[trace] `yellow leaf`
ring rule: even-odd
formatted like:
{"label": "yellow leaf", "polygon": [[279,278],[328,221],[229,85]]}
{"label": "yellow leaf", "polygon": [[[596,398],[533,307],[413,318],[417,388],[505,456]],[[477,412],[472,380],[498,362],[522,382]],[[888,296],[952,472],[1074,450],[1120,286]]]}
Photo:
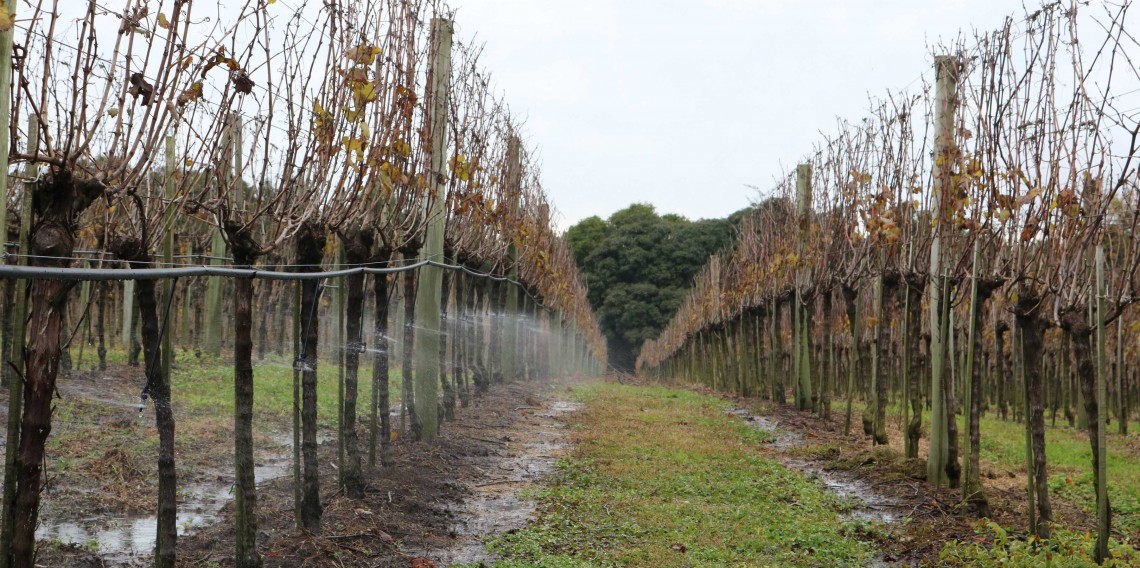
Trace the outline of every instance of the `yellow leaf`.
{"label": "yellow leaf", "polygon": [[352,89],[354,100],[358,109],[362,107],[366,104],[377,100],[378,96],[378,91],[376,82],[367,82],[355,84]]}
{"label": "yellow leaf", "polygon": [[8,31],[12,29],[13,25],[13,16],[9,11],[6,4],[0,3],[0,31]]}
{"label": "yellow leaf", "polygon": [[194,83],[178,96],[176,102],[178,106],[183,106],[202,98],[203,94],[203,85],[200,81]]}
{"label": "yellow leaf", "polygon": [[333,115],[320,105],[319,101],[313,100],[313,123],[314,129],[318,131],[318,138],[331,142],[333,134],[331,131]]}
{"label": "yellow leaf", "polygon": [[375,59],[382,51],[380,47],[373,46],[366,44],[362,44],[355,47],[348,49],[345,54],[346,59],[354,63],[361,65],[370,65],[374,63]]}
{"label": "yellow leaf", "polygon": [[363,119],[365,115],[364,115],[363,111],[358,110],[354,110],[346,106],[342,106],[342,110],[344,111],[344,116],[347,121],[352,122],[357,122]]}
{"label": "yellow leaf", "polygon": [[1041,195],[1043,191],[1041,187],[1034,187],[1024,195],[1017,199],[1018,205],[1022,205],[1027,204],[1031,202]]}
{"label": "yellow leaf", "polygon": [[394,183],[389,173],[390,165],[388,162],[384,162],[381,166],[380,171],[380,177],[381,185],[387,194],[391,194],[394,189]]}
{"label": "yellow leaf", "polygon": [[157,19],[158,26],[162,28],[167,29],[170,27],[170,23],[167,17],[164,13],[159,13]]}
{"label": "yellow leaf", "polygon": [[362,161],[364,157],[366,141],[364,140],[356,138],[351,138],[346,136],[342,138],[343,147],[347,152],[356,153],[356,161]]}

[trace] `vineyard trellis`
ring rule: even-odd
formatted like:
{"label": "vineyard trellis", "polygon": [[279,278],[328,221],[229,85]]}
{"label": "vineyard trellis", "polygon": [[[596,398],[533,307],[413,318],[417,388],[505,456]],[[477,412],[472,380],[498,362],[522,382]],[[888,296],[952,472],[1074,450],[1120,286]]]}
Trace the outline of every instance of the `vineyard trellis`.
{"label": "vineyard trellis", "polygon": [[[607,353],[571,253],[555,229],[534,153],[519,142],[520,126],[478,62],[480,48],[451,40],[452,11],[432,0],[366,0],[296,7],[283,0],[252,0],[214,14],[183,0],[112,7],[99,0],[33,4],[27,18],[9,1],[0,23],[0,154],[7,205],[0,213],[10,244],[0,274],[4,279],[4,360],[10,399],[0,566],[33,567],[46,442],[52,430],[52,398],[72,341],[98,341],[99,366],[106,366],[106,344],[115,339],[139,346],[145,378],[141,395],[153,403],[159,439],[156,566],[173,567],[176,559],[177,488],[172,360],[190,352],[232,356],[234,389],[235,565],[259,567],[253,451],[255,359],[293,343],[293,437],[297,527],[316,533],[322,528],[317,459],[317,369],[322,351],[339,366],[339,482],[350,498],[363,496],[363,469],[391,465],[393,432],[430,438],[454,409],[499,380],[601,372]],[[402,365],[401,430],[392,425],[389,366],[402,347]],[[371,401],[359,401],[362,361],[371,352]],[[403,340],[391,336],[395,300],[404,308]],[[358,437],[359,422],[367,422],[367,442]]]}
{"label": "vineyard trellis", "polygon": [[[1140,250],[1134,242],[1140,208],[1136,161],[1140,122],[1127,100],[1140,90],[1140,77],[1131,63],[1140,44],[1125,29],[1131,2],[1094,4],[1063,1],[1044,4],[987,32],[937,48],[933,76],[920,91],[891,93],[873,103],[870,115],[858,122],[845,121],[743,221],[734,249],[709,260],[671,324],[639,353],[638,366],[643,375],[703,382],[715,388],[784,401],[787,376],[798,407],[828,417],[833,395],[846,397],[846,425],[851,428],[853,398],[864,399],[863,430],[878,444],[886,444],[886,406],[897,400],[903,416],[905,456],[919,457],[919,438],[928,435],[927,482],[961,488],[963,503],[975,515],[988,516],[989,508],[979,475],[980,415],[986,407],[1024,423],[1030,533],[1048,540],[1053,522],[1045,446],[1046,410],[1063,413],[1088,432],[1098,511],[1097,562],[1107,559],[1111,522],[1105,467],[1107,419],[1112,412],[1124,433],[1140,396],[1135,353],[1137,278]],[[957,415],[964,415],[965,447],[960,446]]]}

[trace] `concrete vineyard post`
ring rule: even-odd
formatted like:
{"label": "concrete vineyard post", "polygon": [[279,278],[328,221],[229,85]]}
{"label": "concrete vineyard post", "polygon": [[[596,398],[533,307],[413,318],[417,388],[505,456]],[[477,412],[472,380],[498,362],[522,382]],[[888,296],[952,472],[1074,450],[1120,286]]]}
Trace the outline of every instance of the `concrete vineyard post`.
{"label": "concrete vineyard post", "polygon": [[797,219],[799,224],[797,252],[801,266],[797,274],[795,309],[792,314],[796,321],[796,339],[794,343],[796,366],[796,401],[798,410],[806,410],[812,407],[812,383],[810,342],[811,314],[810,306],[806,306],[802,294],[810,279],[809,269],[801,267],[806,263],[805,256],[807,249],[812,213],[812,164],[799,164],[796,171],[797,207]]}
{"label": "concrete vineyard post", "polygon": [[[223,331],[223,305],[225,280],[220,277],[209,277],[207,281],[203,350],[206,354],[216,357],[220,357]],[[225,173],[226,179],[232,181],[232,167],[234,132],[240,128],[232,114],[225,127],[222,140],[223,150],[223,163],[219,165]],[[208,264],[212,266],[223,266],[226,253],[226,243],[221,229],[211,229],[211,243]]]}
{"label": "concrete vineyard post", "polygon": [[[3,525],[0,529],[0,567],[9,568],[12,564],[13,512],[16,488],[16,462],[20,433],[23,392],[23,381],[13,380],[9,382],[9,396],[5,456],[5,469],[3,495]],[[26,283],[21,283],[17,286],[13,305],[12,346],[12,366],[22,371],[25,366],[25,351],[27,315],[27,297],[28,287]],[[20,204],[20,217],[18,255],[18,264],[26,266],[31,226],[32,206],[32,194],[29,186],[24,184]],[[29,115],[27,152],[31,154],[38,153],[40,120],[37,115]],[[6,86],[10,81],[10,57],[0,57],[0,75],[7,66],[8,82],[0,83],[0,97],[7,97],[10,91]],[[0,50],[5,44],[11,52],[11,30],[0,33]],[[35,166],[29,162],[25,169],[25,178],[33,178]],[[6,121],[10,118],[6,110],[9,106],[0,107],[0,114]],[[3,140],[7,140],[8,130],[4,129],[0,134]],[[0,179],[7,183],[7,175],[0,175]],[[7,160],[8,152],[3,152],[3,160]],[[9,9],[13,9],[14,2],[8,2]],[[6,221],[3,229],[7,232]]]}
{"label": "concrete vineyard post", "polygon": [[[520,379],[519,353],[520,349],[519,322],[519,287],[512,283],[506,283],[506,301],[505,312],[501,315],[504,319],[503,344],[503,377],[506,382]],[[519,212],[519,200],[521,193],[521,176],[522,172],[520,150],[520,141],[517,135],[512,134],[508,140],[507,161],[507,175],[506,184],[508,207],[512,219],[517,219]],[[512,237],[507,246],[508,277],[513,281],[518,282],[518,246]]]}
{"label": "concrete vineyard post", "polygon": [[[451,70],[451,52],[454,21],[435,17],[432,21],[432,58],[430,72],[430,115],[429,129],[431,148],[429,182],[431,196],[426,233],[419,259],[444,262],[444,241],[448,138],[447,127]],[[415,344],[415,402],[416,414],[422,425],[421,436],[427,440],[438,435],[439,361],[441,313],[442,268],[427,266],[420,269],[416,298],[417,330]]]}
{"label": "concrete vineyard post", "polygon": [[944,468],[948,453],[947,422],[948,418],[943,386],[944,355],[943,319],[942,236],[943,231],[942,214],[944,197],[951,183],[954,146],[958,72],[958,59],[954,56],[940,56],[935,58],[936,89],[935,116],[935,155],[932,210],[933,234],[930,256],[929,285],[929,299],[931,314],[930,333],[931,337],[930,350],[932,375],[930,392],[931,402],[931,433],[927,467],[927,480],[940,485],[948,484],[948,477]]}

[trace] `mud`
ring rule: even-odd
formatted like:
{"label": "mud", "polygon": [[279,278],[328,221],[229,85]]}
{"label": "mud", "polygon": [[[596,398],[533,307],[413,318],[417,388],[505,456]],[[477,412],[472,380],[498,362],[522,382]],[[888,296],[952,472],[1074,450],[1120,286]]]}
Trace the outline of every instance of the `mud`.
{"label": "mud", "polygon": [[[482,539],[527,524],[536,504],[519,495],[554,469],[556,460],[568,450],[566,431],[560,418],[577,407],[567,401],[567,382],[494,385],[487,394],[473,397],[469,407],[456,410],[456,421],[443,423],[440,437],[430,443],[396,439],[392,467],[365,467],[366,496],[361,500],[350,500],[339,491],[335,430],[321,429],[319,455],[324,516],[319,536],[296,530],[293,513],[292,438],[285,425],[257,425],[258,543],[266,567],[360,567],[407,566],[417,558],[443,565],[491,560]],[[39,565],[65,568],[94,566],[117,567],[148,565],[155,534],[153,499],[156,476],[149,453],[130,447],[146,428],[153,428],[153,410],[137,411],[138,370],[115,365],[106,372],[77,373],[61,383],[61,396],[76,403],[78,421],[60,421],[60,431],[100,432],[98,458],[106,451],[114,473],[98,479],[61,467],[45,492],[39,533]],[[183,416],[179,424],[179,566],[225,566],[233,564],[232,429],[228,417]],[[57,453],[60,460],[92,449],[64,446]],[[105,451],[107,441],[122,445]]]}
{"label": "mud", "polygon": [[790,451],[805,446],[804,437],[796,431],[779,427],[779,421],[762,416],[755,416],[747,409],[739,408],[728,412],[743,419],[752,427],[770,434],[773,438],[771,445],[778,461],[786,467],[805,474],[821,483],[828,491],[836,495],[849,507],[844,513],[847,518],[876,523],[893,523],[904,517],[911,509],[906,502],[875,489],[873,485],[848,471],[827,469],[823,463],[794,456]]}
{"label": "mud", "polygon": [[[554,400],[539,407],[519,408],[525,412],[500,438],[505,446],[495,456],[471,458],[471,466],[487,472],[486,479],[469,487],[471,494],[452,511],[455,517],[451,530],[455,537],[454,541],[439,549],[421,551],[422,556],[441,564],[488,562],[495,560],[484,545],[484,538],[523,527],[534,517],[536,502],[524,497],[526,490],[554,471],[556,460],[568,451],[565,426],[560,420],[561,416],[579,409],[581,404]],[[464,433],[461,424],[456,432]]]}
{"label": "mud", "polygon": [[[64,545],[73,545],[95,552],[109,565],[129,565],[134,561],[150,558],[157,536],[157,521],[154,515],[145,513],[120,515],[115,513],[77,517],[71,504],[59,502],[67,497],[54,497],[49,493],[41,506],[41,521],[37,529],[37,539]],[[180,495],[177,520],[179,536],[185,536],[218,522],[220,511],[233,500],[233,473],[220,470],[212,473],[202,472],[198,479],[179,488]],[[276,434],[273,445],[259,447],[255,468],[255,481],[260,484],[285,476],[291,471],[292,441],[290,436]]]}

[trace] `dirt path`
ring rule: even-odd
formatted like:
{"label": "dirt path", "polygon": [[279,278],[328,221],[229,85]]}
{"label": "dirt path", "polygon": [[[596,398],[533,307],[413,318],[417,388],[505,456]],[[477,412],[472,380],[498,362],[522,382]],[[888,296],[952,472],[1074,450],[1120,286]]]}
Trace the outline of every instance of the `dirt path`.
{"label": "dirt path", "polygon": [[452,529],[444,542],[428,541],[430,547],[415,553],[442,565],[453,563],[474,563],[493,559],[484,546],[484,538],[525,526],[535,513],[535,502],[523,496],[525,491],[554,471],[556,460],[569,450],[566,427],[560,420],[563,415],[578,408],[579,404],[559,399],[555,396],[537,396],[522,389],[524,405],[517,407],[518,415],[503,429],[492,429],[496,438],[488,438],[487,428],[476,421],[457,422],[449,435],[489,444],[487,455],[462,456],[457,466],[474,471],[479,477],[469,480],[467,497],[452,509],[453,516]]}
{"label": "dirt path", "polygon": [[[482,542],[486,537],[525,525],[536,505],[519,494],[555,469],[555,461],[568,450],[566,430],[560,418],[577,407],[568,400],[568,382],[494,385],[486,395],[473,398],[468,407],[457,409],[455,421],[444,424],[439,439],[429,443],[397,441],[394,466],[367,471],[365,500],[351,501],[336,491],[336,432],[322,430],[321,456],[323,531],[319,536],[294,531],[292,478],[288,465],[292,455],[288,440],[269,439],[262,447],[258,465],[282,470],[259,481],[259,545],[267,567],[321,566],[355,567],[408,566],[421,557],[438,566],[491,559]],[[145,511],[136,514],[104,508],[87,508],[79,501],[65,507],[46,511],[39,563],[48,567],[145,566],[153,538],[153,521]],[[232,565],[233,527],[229,488],[231,474],[223,464],[201,464],[215,473],[215,483],[204,489],[196,485],[200,476],[184,487],[179,514],[193,516],[193,523],[179,541],[179,566],[221,566]],[[224,438],[216,440],[219,452],[228,452],[230,441]],[[122,491],[132,492],[139,479],[126,480]],[[212,500],[203,505],[193,492],[207,493]],[[86,393],[106,398],[106,390]],[[61,536],[79,535],[66,544]]]}

